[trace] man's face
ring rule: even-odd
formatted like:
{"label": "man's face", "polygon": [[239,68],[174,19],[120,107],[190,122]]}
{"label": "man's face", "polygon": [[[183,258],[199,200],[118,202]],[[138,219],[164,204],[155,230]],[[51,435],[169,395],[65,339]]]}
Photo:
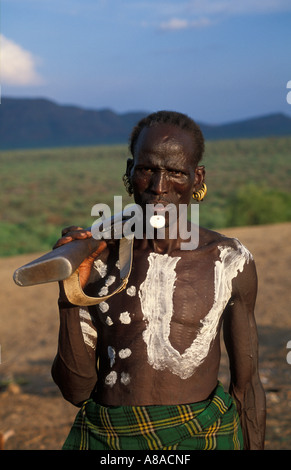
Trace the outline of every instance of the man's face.
{"label": "man's face", "polygon": [[143,129],[136,143],[134,154],[134,161],[131,173],[131,180],[135,202],[144,209],[146,204],[153,204],[155,205],[159,203],[164,205],[173,204],[178,208],[179,204],[189,204],[194,190],[195,178],[195,168],[196,166],[193,155],[193,140],[190,133],[172,125],[162,124],[155,127]]}

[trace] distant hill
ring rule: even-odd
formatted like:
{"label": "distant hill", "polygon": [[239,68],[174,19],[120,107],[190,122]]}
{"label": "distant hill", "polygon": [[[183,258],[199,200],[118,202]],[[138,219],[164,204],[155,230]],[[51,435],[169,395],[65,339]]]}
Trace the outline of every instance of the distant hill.
{"label": "distant hill", "polygon": [[[137,121],[149,113],[144,111],[119,114],[109,109],[93,110],[75,106],[61,105],[46,99],[3,98],[0,107],[0,149],[8,149],[89,145],[127,143],[132,128]],[[210,125],[199,123],[206,139],[213,140],[291,135],[291,118],[283,114],[272,114],[266,116],[220,125]]]}
{"label": "distant hill", "polygon": [[206,138],[212,140],[230,139],[239,138],[254,138],[278,136],[291,136],[291,117],[288,116],[281,113],[275,113],[269,115],[243,120],[221,125],[211,126],[201,124],[201,130],[203,131]]}
{"label": "distant hill", "polygon": [[0,108],[0,148],[4,149],[49,147],[122,143],[127,142],[129,134],[134,124],[147,113],[142,112],[130,113],[119,115],[109,109],[95,110],[83,109],[79,107],[59,105],[46,99],[25,99],[3,98]]}

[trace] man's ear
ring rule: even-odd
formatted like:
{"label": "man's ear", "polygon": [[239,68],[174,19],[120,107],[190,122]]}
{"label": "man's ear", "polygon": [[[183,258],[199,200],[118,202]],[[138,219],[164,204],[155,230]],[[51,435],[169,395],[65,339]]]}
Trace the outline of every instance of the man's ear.
{"label": "man's ear", "polygon": [[133,167],[134,161],[132,158],[128,158],[127,162],[126,171],[124,175],[123,176],[123,182],[125,186],[126,190],[130,197],[133,193],[133,188],[131,182],[131,172]]}
{"label": "man's ear", "polygon": [[129,158],[127,159],[126,174],[129,179],[131,172],[131,171],[133,167],[134,162],[133,158]]}
{"label": "man's ear", "polygon": [[205,166],[203,165],[199,166],[197,166],[195,170],[195,174],[193,188],[193,192],[196,191],[200,190],[205,179]]}

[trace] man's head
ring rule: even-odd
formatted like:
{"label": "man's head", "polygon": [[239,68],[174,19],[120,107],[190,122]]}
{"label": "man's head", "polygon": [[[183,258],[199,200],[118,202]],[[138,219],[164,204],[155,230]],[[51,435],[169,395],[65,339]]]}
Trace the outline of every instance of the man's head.
{"label": "man's head", "polygon": [[[154,129],[163,127],[175,131],[187,141],[187,154],[191,156],[191,167],[198,172],[197,167],[202,158],[204,150],[204,137],[198,125],[190,118],[184,114],[171,111],[161,111],[151,114],[139,121],[139,123],[134,127],[130,138],[129,149],[133,158],[128,159],[126,173],[123,178],[127,190],[129,194],[133,194],[132,178],[133,174],[134,162],[138,157],[138,153],[142,144],[145,139],[145,134],[150,133],[151,128],[154,135]],[[164,149],[164,158],[166,161],[167,157],[165,150]],[[179,155],[176,156],[177,163],[179,163]]]}
{"label": "man's head", "polygon": [[202,158],[204,150],[204,138],[199,126],[194,122],[191,118],[184,114],[172,111],[159,111],[154,113],[153,113],[142,119],[138,123],[133,129],[130,139],[129,148],[132,155],[134,159],[135,146],[141,132],[145,127],[151,128],[156,126],[160,124],[167,124],[179,127],[179,128],[188,132],[192,135],[193,141],[193,155],[197,165]]}

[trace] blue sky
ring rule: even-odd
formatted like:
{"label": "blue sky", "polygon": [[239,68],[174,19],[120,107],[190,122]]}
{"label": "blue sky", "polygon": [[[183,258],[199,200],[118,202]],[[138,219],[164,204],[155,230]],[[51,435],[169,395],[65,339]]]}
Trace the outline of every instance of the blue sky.
{"label": "blue sky", "polygon": [[110,108],[119,113],[138,110],[149,111],[168,109],[184,112],[200,122],[216,124],[277,112],[291,115],[291,105],[287,103],[287,83],[291,78],[291,0],[246,0],[239,2],[232,0],[146,0],[1,0],[1,96],[24,97],[44,97],[62,104],[73,104],[92,109]]}

